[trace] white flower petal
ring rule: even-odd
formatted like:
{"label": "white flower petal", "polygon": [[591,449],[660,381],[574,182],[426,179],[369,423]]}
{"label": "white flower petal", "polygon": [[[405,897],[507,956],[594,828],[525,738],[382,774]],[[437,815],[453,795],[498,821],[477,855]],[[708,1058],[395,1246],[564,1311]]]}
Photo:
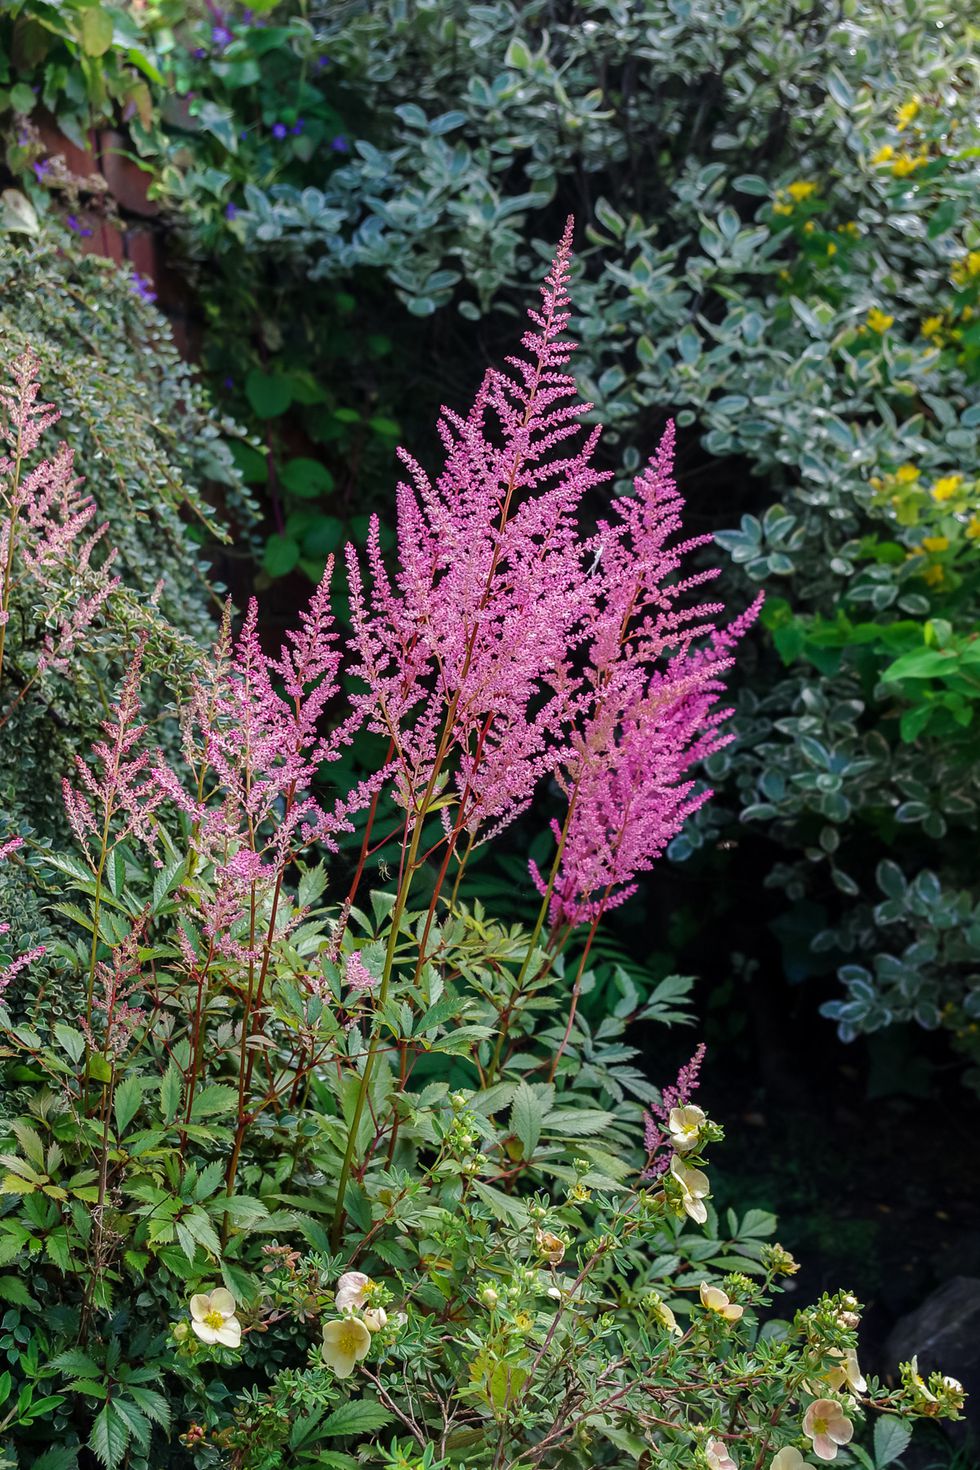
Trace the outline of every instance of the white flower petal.
{"label": "white flower petal", "polygon": [[209,1300],[211,1310],[216,1310],[226,1317],[230,1317],[235,1314],[237,1303],[231,1292],[220,1286],[211,1292]]}
{"label": "white flower petal", "polygon": [[190,1298],[189,1308],[192,1319],[197,1322],[203,1321],[210,1308],[210,1298],[209,1294],[195,1294]]}

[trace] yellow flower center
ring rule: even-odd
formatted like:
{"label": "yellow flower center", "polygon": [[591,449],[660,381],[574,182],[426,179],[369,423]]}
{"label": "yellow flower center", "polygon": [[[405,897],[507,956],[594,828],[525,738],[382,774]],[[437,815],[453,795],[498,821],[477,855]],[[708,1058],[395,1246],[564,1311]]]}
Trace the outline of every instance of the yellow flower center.
{"label": "yellow flower center", "polygon": [[361,1338],[353,1322],[345,1327],[339,1339],[339,1346],[342,1352],[346,1355],[356,1356],[357,1351],[361,1343]]}
{"label": "yellow flower center", "polygon": [[213,1329],[218,1330],[224,1325],[225,1319],[222,1313],[216,1309],[212,1308],[205,1315],[203,1319],[204,1324]]}
{"label": "yellow flower center", "polygon": [[814,1417],[813,1426],[815,1435],[824,1435],[828,1432],[829,1424],[829,1420],[823,1417]]}

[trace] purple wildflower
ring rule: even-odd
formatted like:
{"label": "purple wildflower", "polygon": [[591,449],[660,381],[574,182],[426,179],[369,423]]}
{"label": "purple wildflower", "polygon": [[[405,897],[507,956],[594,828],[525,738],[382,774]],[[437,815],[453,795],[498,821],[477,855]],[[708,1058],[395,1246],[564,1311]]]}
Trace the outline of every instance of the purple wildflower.
{"label": "purple wildflower", "polygon": [[304,131],[305,125],[305,121],[303,118],[299,118],[293,126],[291,131],[294,136],[298,136]]}
{"label": "purple wildflower", "polygon": [[331,147],[333,151],[340,153],[345,153],[349,152],[349,144],[346,136],[339,134],[331,140]]}
{"label": "purple wildflower", "polygon": [[45,159],[34,161],[32,168],[39,182],[44,180],[49,174],[51,170],[50,162]]}
{"label": "purple wildflower", "polygon": [[198,47],[193,50],[192,54],[195,59],[201,60],[206,58],[207,54],[206,48]]}
{"label": "purple wildflower", "polygon": [[66,222],[70,230],[84,238],[92,237],[93,233],[92,229],[85,226],[81,223],[77,216],[73,214],[69,214],[66,218]]}
{"label": "purple wildflower", "polygon": [[144,302],[151,304],[156,301],[157,295],[152,289],[151,282],[135,271],[129,288]]}
{"label": "purple wildflower", "polygon": [[280,141],[284,139],[288,136],[288,130],[286,125],[281,122],[276,122],[273,126],[271,131],[274,138]]}
{"label": "purple wildflower", "polygon": [[217,25],[212,30],[212,42],[217,46],[223,48],[231,44],[233,38],[230,30],[225,25]]}
{"label": "purple wildflower", "polygon": [[239,212],[238,206],[233,202],[229,201],[226,205],[224,211],[224,215],[229,220],[234,220]]}

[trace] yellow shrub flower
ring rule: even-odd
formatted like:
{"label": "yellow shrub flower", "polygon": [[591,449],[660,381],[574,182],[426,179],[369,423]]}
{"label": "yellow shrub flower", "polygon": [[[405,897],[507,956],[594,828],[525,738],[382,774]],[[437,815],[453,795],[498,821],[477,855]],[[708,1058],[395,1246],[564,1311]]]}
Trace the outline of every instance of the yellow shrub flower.
{"label": "yellow shrub flower", "polygon": [[770,1463],[769,1470],[807,1470],[807,1464],[799,1450],[794,1446],[785,1446],[779,1450]]}
{"label": "yellow shrub flower", "polygon": [[207,1344],[218,1344],[236,1349],[240,1347],[242,1332],[240,1323],[236,1315],[236,1302],[234,1296],[224,1288],[216,1288],[210,1292],[193,1295],[190,1300],[191,1327],[196,1336]]}
{"label": "yellow shrub flower", "polygon": [[847,1391],[855,1394],[866,1393],[867,1383],[860,1369],[856,1352],[853,1348],[843,1351],[834,1348],[830,1354],[836,1361],[823,1376],[834,1392]]}
{"label": "yellow shrub flower", "polygon": [[940,586],[945,580],[945,572],[942,565],[937,563],[926,567],[922,574],[924,580],[931,586]]}
{"label": "yellow shrub flower", "polygon": [[722,1439],[714,1437],[707,1440],[705,1446],[705,1459],[710,1470],[738,1470],[738,1463]]}
{"label": "yellow shrub flower", "polygon": [[980,274],[980,250],[969,251],[963,258],[954,262],[951,268],[951,276],[954,284],[962,286],[968,284],[972,278]]}
{"label": "yellow shrub flower", "polygon": [[795,202],[800,203],[813,195],[817,190],[817,183],[813,181],[799,180],[790,184],[786,191]]}
{"label": "yellow shrub flower", "polygon": [[948,537],[942,535],[923,538],[922,548],[932,554],[937,554],[948,550],[950,543]]}
{"label": "yellow shrub flower", "polygon": [[682,1207],[689,1217],[699,1224],[704,1224],[707,1219],[707,1207],[703,1201],[710,1195],[709,1181],[703,1171],[685,1165],[675,1153],[671,1161],[670,1173],[680,1187]]}
{"label": "yellow shrub flower", "polygon": [[808,220],[804,226],[804,232],[808,234],[814,233],[816,226],[814,220]]}
{"label": "yellow shrub flower", "polygon": [[889,144],[884,144],[871,158],[871,164],[876,165],[889,162],[894,156],[895,150],[893,145]]}
{"label": "yellow shrub flower", "polygon": [[837,244],[831,240],[827,245],[826,249],[828,257],[833,257],[837,252]]}
{"label": "yellow shrub flower", "polygon": [[881,334],[888,330],[894,323],[894,316],[886,313],[877,307],[872,307],[867,314],[867,324],[874,331]]}
{"label": "yellow shrub flower", "polygon": [[803,1433],[812,1440],[814,1454],[822,1460],[830,1461],[836,1458],[839,1446],[849,1443],[853,1434],[853,1425],[844,1415],[840,1404],[831,1399],[819,1399],[809,1405],[803,1419]]}
{"label": "yellow shrub flower", "polygon": [[901,484],[910,484],[919,478],[920,472],[918,468],[910,463],[906,463],[898,468],[895,474],[896,481]]}
{"label": "yellow shrub flower", "polygon": [[974,515],[971,518],[966,527],[965,534],[968,539],[973,540],[980,539],[980,516]]}
{"label": "yellow shrub flower", "polygon": [[344,1378],[350,1376],[357,1362],[365,1357],[371,1346],[371,1334],[364,1322],[354,1316],[330,1321],[324,1326],[322,1352],[325,1363],[333,1369],[337,1377]]}
{"label": "yellow shrub flower", "polygon": [[703,1110],[695,1105],[689,1105],[672,1108],[669,1114],[668,1125],[671,1144],[678,1153],[684,1154],[690,1152],[697,1146],[701,1131],[707,1119]]}
{"label": "yellow shrub flower", "polygon": [[952,498],[957,492],[963,482],[963,476],[959,474],[945,476],[936,481],[931,492],[934,499],[940,503]]}
{"label": "yellow shrub flower", "polygon": [[941,331],[943,320],[942,316],[937,315],[924,319],[921,325],[921,335],[927,337],[932,337]]}
{"label": "yellow shrub flower", "polygon": [[727,1293],[720,1288],[709,1285],[703,1281],[700,1285],[700,1297],[702,1305],[708,1310],[717,1313],[727,1321],[733,1322],[737,1321],[742,1317],[744,1310],[742,1306],[732,1303]]}
{"label": "yellow shrub flower", "polygon": [[793,211],[793,205],[784,203],[777,200],[772,207],[774,213],[783,216],[791,215]]}
{"label": "yellow shrub flower", "polygon": [[906,177],[925,165],[928,161],[928,155],[922,152],[917,155],[902,153],[896,158],[892,166],[892,172],[895,177]]}
{"label": "yellow shrub flower", "polygon": [[914,97],[898,108],[895,117],[895,125],[897,130],[901,132],[913,121],[920,111],[920,103],[918,97]]}

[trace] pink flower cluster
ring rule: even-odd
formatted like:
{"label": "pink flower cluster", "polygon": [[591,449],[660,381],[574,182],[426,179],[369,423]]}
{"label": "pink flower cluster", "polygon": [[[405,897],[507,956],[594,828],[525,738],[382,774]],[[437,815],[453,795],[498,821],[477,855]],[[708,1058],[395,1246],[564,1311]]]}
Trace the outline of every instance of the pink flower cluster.
{"label": "pink flower cluster", "polygon": [[45,432],[61,417],[52,405],[39,402],[38,359],[28,351],[12,363],[13,387],[0,387],[0,398],[8,419],[0,431],[9,451],[0,458],[0,498],[4,507],[0,525],[0,625],[7,625],[15,583],[29,581],[33,603],[43,602],[37,622],[48,628],[34,656],[33,676],[52,668],[65,672],[80,636],[92,625],[119,581],[109,574],[116,554],[111,550],[98,566],[92,559],[106,534],[107,524],[93,525],[97,507],[91,497],[79,493],[80,479],[74,474],[72,450],[62,442],[51,460],[43,460],[30,469],[25,468]]}
{"label": "pink flower cluster", "polygon": [[[719,701],[733,646],[757,613],[757,603],[721,633],[714,628],[721,604],[697,601],[714,570],[686,571],[688,556],[711,538],[680,538],[682,502],[672,479],[673,429],[669,426],[655,458],[594,531],[582,528],[606,474],[593,463],[600,430],[586,430],[568,363],[574,344],[567,339],[572,222],[568,225],[517,357],[485,375],[468,416],[444,409],[438,426],[446,461],[436,480],[404,452],[407,477],[397,491],[397,566],[390,572],[382,559],[378,518],[372,520],[365,565],[347,548],[352,631],[345,645],[338,635],[329,603],[332,565],[276,658],[262,650],[254,600],[235,639],[227,616],[213,657],[195,685],[184,720],[184,757],[190,780],[139,751],[138,655],[97,755],[101,775],[80,764],[80,786],[64,788],[70,821],[85,846],[110,810],[136,835],[150,838],[153,814],[164,797],[177,806],[189,826],[192,870],[199,876],[204,938],[214,950],[266,971],[283,875],[299,850],[314,840],[331,850],[354,816],[387,788],[404,810],[405,839],[417,842],[424,817],[439,811],[444,870],[461,839],[468,845],[491,836],[527,807],[544,778],[553,778],[566,797],[565,819],[554,824],[557,856],[549,878],[531,868],[555,930],[590,923],[625,898],[708,793],[696,786],[694,768],[727,741]],[[333,804],[316,795],[321,772],[365,729],[386,737],[389,756],[381,769]],[[329,735],[321,733],[344,676],[355,692]],[[351,961],[346,979],[356,989],[374,982]],[[185,934],[188,965],[196,952]],[[24,422],[42,422],[32,407]]]}

